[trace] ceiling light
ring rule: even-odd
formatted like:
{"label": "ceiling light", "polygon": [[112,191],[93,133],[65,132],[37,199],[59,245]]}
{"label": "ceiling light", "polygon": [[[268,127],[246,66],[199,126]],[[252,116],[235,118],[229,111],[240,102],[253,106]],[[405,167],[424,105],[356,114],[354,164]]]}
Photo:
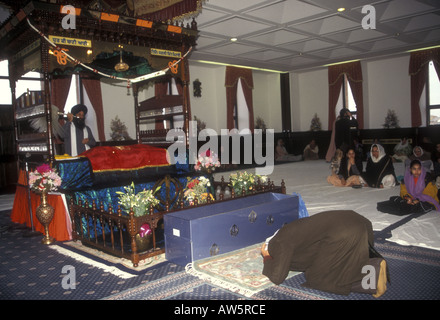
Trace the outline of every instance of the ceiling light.
{"label": "ceiling light", "polygon": [[234,37],[230,39],[231,42],[235,42],[239,39],[238,38]]}
{"label": "ceiling light", "polygon": [[345,8],[342,7],[337,9],[338,12],[342,12],[345,11]]}

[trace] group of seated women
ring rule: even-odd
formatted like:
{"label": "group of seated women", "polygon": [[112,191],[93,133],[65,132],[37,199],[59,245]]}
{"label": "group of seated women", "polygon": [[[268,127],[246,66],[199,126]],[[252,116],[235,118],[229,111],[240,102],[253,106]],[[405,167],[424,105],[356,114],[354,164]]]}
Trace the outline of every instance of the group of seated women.
{"label": "group of seated women", "polygon": [[363,165],[362,160],[357,157],[354,148],[348,148],[345,155],[340,152],[335,154],[340,154],[341,159],[334,159],[332,166],[335,168],[330,176],[327,177],[327,181],[334,186],[367,186],[375,188],[392,187],[397,184],[397,179],[395,173],[392,158],[385,153],[384,148],[379,144],[372,144],[370,151],[370,156],[367,161],[365,171],[363,171]]}
{"label": "group of seated women", "polygon": [[[403,179],[400,182],[400,195],[391,197],[386,201],[377,203],[377,209],[382,212],[398,215],[402,215],[414,213],[425,213],[434,210],[440,211],[440,203],[439,205],[440,191],[439,178],[436,177],[435,170],[431,171],[422,158],[423,153],[418,150],[414,150],[414,155],[409,157],[405,164],[405,171]],[[372,144],[370,151],[370,156],[367,161],[366,167],[364,172],[362,161],[355,156],[355,152],[353,148],[348,148],[347,153],[340,158],[338,169],[333,171],[331,175],[327,177],[327,181],[334,186],[348,186],[357,187],[367,186],[375,188],[393,187],[398,184],[394,169],[392,158],[386,154],[383,147],[379,144]]]}

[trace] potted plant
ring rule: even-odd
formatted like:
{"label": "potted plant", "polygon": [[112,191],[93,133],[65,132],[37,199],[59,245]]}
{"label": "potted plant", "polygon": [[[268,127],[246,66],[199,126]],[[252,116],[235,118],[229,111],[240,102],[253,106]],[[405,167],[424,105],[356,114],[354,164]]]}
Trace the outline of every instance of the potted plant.
{"label": "potted plant", "polygon": [[261,183],[266,183],[268,178],[266,177],[268,176],[253,174],[245,171],[243,172],[239,172],[230,175],[230,184],[234,191],[236,196],[242,195],[243,189],[246,195],[247,194],[251,193],[258,181]]}
{"label": "potted plant", "polygon": [[[135,217],[140,217],[151,214],[150,208],[156,207],[161,201],[155,197],[155,193],[160,189],[160,185],[154,190],[143,190],[135,194],[135,186],[133,181],[130,186],[124,187],[125,191],[126,192],[116,191],[119,198],[119,203],[128,213],[132,209]],[[143,252],[153,248],[152,231],[150,226],[148,223],[144,223],[140,226],[139,233],[135,235],[136,243],[137,252]]]}
{"label": "potted plant", "polygon": [[160,189],[160,186],[155,189],[157,190],[143,190],[135,194],[135,186],[133,181],[130,186],[124,187],[125,191],[126,192],[116,191],[119,198],[119,204],[127,211],[133,210],[135,217],[139,217],[150,213],[150,207],[154,207],[158,205],[160,201],[153,195]]}
{"label": "potted plant", "polygon": [[194,205],[197,198],[197,204],[204,204],[210,200],[214,200],[213,195],[208,190],[211,186],[210,180],[205,177],[201,176],[193,179],[188,178],[188,182],[186,188],[184,192],[184,196],[185,200],[190,204],[188,205]]}

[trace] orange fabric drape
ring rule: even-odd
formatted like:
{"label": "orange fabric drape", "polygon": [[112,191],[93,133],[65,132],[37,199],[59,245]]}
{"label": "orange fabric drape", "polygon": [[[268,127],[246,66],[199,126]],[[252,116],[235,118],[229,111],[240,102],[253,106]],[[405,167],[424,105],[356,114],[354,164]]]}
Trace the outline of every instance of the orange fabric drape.
{"label": "orange fabric drape", "polygon": [[239,79],[242,79],[242,84],[243,92],[247,105],[249,113],[249,128],[253,133],[254,127],[253,102],[252,96],[253,84],[253,78],[251,69],[233,67],[231,66],[226,66],[225,85],[226,89],[227,109],[227,124],[228,130],[235,128],[234,119],[233,120],[234,112],[234,107],[237,102],[236,95],[237,97],[237,84]]}
{"label": "orange fabric drape", "polygon": [[[48,194],[48,204],[52,206],[55,210],[54,218],[53,219],[49,226],[49,235],[58,241],[64,241],[71,240],[71,222],[68,213],[61,195]],[[19,176],[18,183],[21,185],[17,185],[13,207],[11,214],[11,221],[20,224],[26,224],[26,226],[31,227],[31,220],[29,210],[27,189],[26,174],[24,170],[19,171]],[[40,203],[40,196],[34,192],[30,192],[33,223],[35,230],[44,234],[44,227],[38,220],[36,216],[36,209]]]}
{"label": "orange fabric drape", "polygon": [[434,48],[434,49],[412,52],[410,56],[409,69],[409,74],[411,78],[411,121],[412,127],[419,127],[422,123],[419,101],[425,85],[428,73],[429,63],[432,60],[434,63],[435,68],[440,79],[440,48]]}
{"label": "orange fabric drape", "polygon": [[360,61],[357,61],[349,63],[341,64],[328,67],[329,96],[329,111],[328,128],[332,128],[335,120],[335,110],[343,82],[343,75],[346,74],[352,91],[353,97],[356,103],[357,111],[356,117],[359,125],[359,129],[363,129],[363,94],[362,83],[363,79],[362,74],[362,70]]}
{"label": "orange fabric drape", "polygon": [[104,117],[102,97],[101,84],[99,79],[94,79],[82,77],[81,79],[85,89],[87,93],[91,103],[95,111],[98,129],[98,135],[99,141],[105,141],[104,122]]}

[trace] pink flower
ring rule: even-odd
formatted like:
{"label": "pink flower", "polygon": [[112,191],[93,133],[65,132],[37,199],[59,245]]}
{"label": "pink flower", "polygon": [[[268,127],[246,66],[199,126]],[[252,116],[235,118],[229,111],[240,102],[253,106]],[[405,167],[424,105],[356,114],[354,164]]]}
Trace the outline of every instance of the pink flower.
{"label": "pink flower", "polygon": [[40,165],[40,166],[36,168],[37,172],[40,172],[38,173],[43,174],[47,172],[51,171],[50,165],[48,164],[44,164]]}

